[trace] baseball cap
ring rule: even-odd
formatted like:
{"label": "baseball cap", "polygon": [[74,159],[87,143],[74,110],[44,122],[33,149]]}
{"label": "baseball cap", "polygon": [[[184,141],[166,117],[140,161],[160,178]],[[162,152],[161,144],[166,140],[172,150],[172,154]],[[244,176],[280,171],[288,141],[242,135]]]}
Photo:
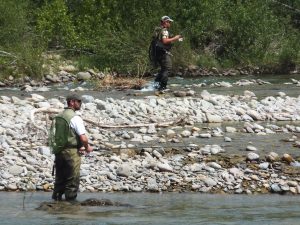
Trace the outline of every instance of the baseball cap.
{"label": "baseball cap", "polygon": [[81,96],[75,93],[68,95],[66,99],[68,101],[72,100],[76,100],[81,101],[82,100]]}
{"label": "baseball cap", "polygon": [[173,20],[168,16],[163,16],[161,19],[161,21],[168,21],[173,22]]}

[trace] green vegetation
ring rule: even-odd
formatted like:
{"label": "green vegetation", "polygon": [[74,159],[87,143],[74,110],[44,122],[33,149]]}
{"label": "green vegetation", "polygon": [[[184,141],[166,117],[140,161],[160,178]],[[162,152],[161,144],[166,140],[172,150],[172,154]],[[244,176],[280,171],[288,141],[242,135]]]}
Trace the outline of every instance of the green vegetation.
{"label": "green vegetation", "polygon": [[173,0],[168,2],[160,0],[58,0],[2,0],[0,7],[0,78],[5,78],[10,75],[17,77],[27,76],[42,77],[44,58],[41,56],[49,51],[60,51],[64,57],[75,60],[80,69],[89,68],[96,68],[101,71],[108,70],[128,75],[141,76],[152,69],[148,60],[148,48],[154,27],[159,25],[159,20],[162,15],[170,15],[175,21],[171,29],[173,34],[181,33],[184,37],[184,42],[175,43],[174,54],[174,64],[175,68],[183,67],[192,64],[202,67],[214,67],[221,68],[249,66],[271,67],[280,72],[288,72],[294,69],[300,63],[300,0],[208,0],[203,1],[195,0]]}

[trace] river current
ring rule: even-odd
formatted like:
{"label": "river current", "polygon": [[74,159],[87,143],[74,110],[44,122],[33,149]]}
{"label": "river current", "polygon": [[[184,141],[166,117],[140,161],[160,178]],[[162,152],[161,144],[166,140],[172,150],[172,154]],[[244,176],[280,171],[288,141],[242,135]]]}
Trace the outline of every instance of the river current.
{"label": "river current", "polygon": [[104,206],[84,207],[74,210],[67,210],[49,213],[44,211],[36,210],[40,203],[44,201],[50,201],[51,193],[40,192],[28,193],[9,193],[1,192],[0,197],[1,201],[0,210],[1,225],[47,225],[52,224],[63,225],[75,225],[79,224],[92,225],[101,225],[134,224],[138,225],[147,224],[167,225],[184,224],[208,224],[245,225],[250,224],[295,225],[299,224],[300,216],[300,198],[296,196],[266,195],[213,195],[194,193],[165,193],[161,194],[153,193],[80,193],[78,199],[83,200],[88,198],[107,199],[124,203],[129,203],[133,207],[113,206]]}

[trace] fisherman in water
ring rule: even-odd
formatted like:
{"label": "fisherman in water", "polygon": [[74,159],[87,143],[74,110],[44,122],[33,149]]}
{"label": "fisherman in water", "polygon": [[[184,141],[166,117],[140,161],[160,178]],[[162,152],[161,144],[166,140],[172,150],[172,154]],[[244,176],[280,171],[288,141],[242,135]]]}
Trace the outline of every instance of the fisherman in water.
{"label": "fisherman in water", "polygon": [[74,112],[80,110],[82,101],[80,96],[76,94],[72,94],[67,97],[67,108],[62,113],[55,117],[56,121],[54,126],[55,130],[55,134],[53,138],[52,148],[55,155],[55,181],[52,199],[58,201],[62,200],[63,193],[67,201],[73,201],[76,199],[80,181],[80,171],[81,159],[80,155],[87,153],[92,152],[93,148],[89,144],[86,134],[86,130],[82,118]]}
{"label": "fisherman in water", "polygon": [[155,87],[160,91],[164,92],[167,88],[168,77],[171,71],[172,67],[172,61],[171,57],[172,55],[170,52],[173,43],[177,41],[181,41],[183,40],[181,35],[177,35],[173,37],[170,35],[168,30],[171,26],[171,22],[173,22],[173,20],[168,16],[164,16],[161,18],[160,27],[155,28],[154,36],[153,37],[156,41],[155,57],[155,61],[160,65],[160,71],[157,75],[155,79]]}

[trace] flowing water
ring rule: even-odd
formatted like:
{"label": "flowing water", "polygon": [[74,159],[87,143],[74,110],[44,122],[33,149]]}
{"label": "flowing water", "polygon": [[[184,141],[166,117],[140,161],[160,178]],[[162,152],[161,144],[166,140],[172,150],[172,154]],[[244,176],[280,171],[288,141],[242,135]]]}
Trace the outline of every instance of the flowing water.
{"label": "flowing water", "polygon": [[296,196],[264,195],[211,195],[195,193],[166,193],[162,194],[146,193],[115,193],[111,194],[99,193],[80,193],[78,198],[81,200],[89,198],[107,199],[124,203],[129,203],[133,207],[111,206],[105,206],[83,207],[60,211],[48,212],[37,210],[36,209],[42,201],[49,201],[51,194],[42,192],[28,193],[7,193],[1,192],[0,197],[1,201],[0,210],[1,225],[46,225],[50,224],[65,225],[85,224],[86,225],[100,225],[135,224],[140,225],[144,224],[171,225],[180,224],[184,225],[189,224],[215,224],[238,225],[247,224],[298,225],[300,220],[300,198]]}
{"label": "flowing water", "polygon": [[[50,201],[51,194],[42,192],[24,193],[0,192],[0,225],[12,224],[17,225],[63,224],[67,225],[84,224],[94,225],[119,224],[173,224],[224,224],[228,225],[239,224],[274,224],[287,225],[300,224],[300,196],[262,195],[211,195],[196,193],[166,193],[162,194],[140,193],[79,193],[79,200],[90,198],[107,199],[133,205],[133,207],[119,207],[115,206],[97,207],[84,207],[56,212],[48,212],[36,210],[41,202]],[[185,85],[197,83],[207,83],[207,87],[193,88],[198,94],[202,90],[207,90],[211,93],[227,95],[243,94],[244,89],[253,91],[259,99],[268,96],[276,96],[279,91],[285,92],[289,96],[298,97],[300,88],[293,84],[287,84],[291,78],[298,79],[297,75],[265,76],[228,77],[204,77],[197,79],[170,78],[170,85],[172,90],[181,89]],[[260,136],[242,133],[238,133],[231,137],[234,141],[225,145],[223,137],[216,137],[212,139],[201,139],[201,144],[221,144],[229,152],[235,153],[244,149],[246,144],[252,142],[263,153],[276,150],[277,153],[291,152],[297,156],[300,148],[293,148],[291,143],[281,142],[280,139],[290,138],[290,134],[280,134],[264,136]],[[97,98],[103,99],[107,97],[124,98],[139,98],[153,94],[153,90],[149,87],[140,91],[129,90],[123,91],[114,90],[108,91],[85,91],[84,94],[89,94]],[[211,83],[222,81],[234,82],[241,79],[260,79],[271,82],[273,84],[244,86],[234,86],[230,88],[220,87],[209,87]],[[37,92],[47,97],[65,95],[73,86],[55,86],[48,92]],[[0,95],[25,97],[31,94],[15,89],[0,89]],[[228,125],[237,127],[242,126],[242,122]],[[82,84],[83,87],[90,87],[89,84]],[[206,123],[200,126],[210,128]],[[283,121],[283,125],[288,123]],[[229,124],[221,124],[225,126]]]}

